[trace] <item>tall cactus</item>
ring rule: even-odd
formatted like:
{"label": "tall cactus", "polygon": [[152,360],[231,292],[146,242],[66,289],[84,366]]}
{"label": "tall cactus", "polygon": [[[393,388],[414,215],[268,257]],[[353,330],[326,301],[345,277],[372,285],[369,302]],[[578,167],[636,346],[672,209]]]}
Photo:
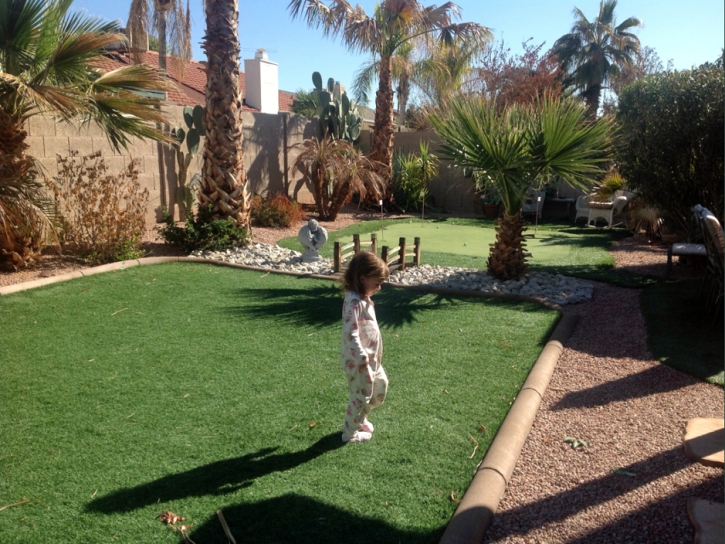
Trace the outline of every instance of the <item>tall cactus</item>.
{"label": "tall cactus", "polygon": [[318,72],[314,72],[311,78],[318,94],[319,104],[318,112],[320,139],[330,136],[334,139],[341,139],[352,143],[359,138],[362,125],[362,118],[358,111],[357,106],[354,100],[350,100],[344,90],[339,96],[335,96],[334,91],[335,82],[333,78],[328,79],[326,89],[322,85],[322,75]]}
{"label": "tall cactus", "polygon": [[[185,219],[189,219],[192,210],[194,198],[194,190],[199,184],[201,175],[197,172],[187,184],[188,172],[192,160],[199,150],[200,138],[205,135],[203,124],[205,109],[202,105],[198,105],[193,108],[186,106],[183,111],[184,120],[188,129],[178,128],[172,129],[171,133],[177,140],[176,153],[178,168],[177,178],[178,184],[176,197]],[[188,153],[184,153],[180,148],[186,140]]]}

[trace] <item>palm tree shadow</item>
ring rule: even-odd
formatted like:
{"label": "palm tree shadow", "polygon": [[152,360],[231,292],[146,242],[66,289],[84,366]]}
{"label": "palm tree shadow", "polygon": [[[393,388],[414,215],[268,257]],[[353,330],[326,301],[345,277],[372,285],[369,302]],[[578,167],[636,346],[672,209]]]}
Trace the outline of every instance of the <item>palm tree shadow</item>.
{"label": "palm tree shadow", "polygon": [[[256,544],[289,542],[323,544],[359,544],[382,543],[432,544],[438,541],[444,528],[426,532],[417,532],[402,530],[381,520],[363,517],[307,497],[294,494],[288,494],[255,503],[245,503],[223,508],[223,515],[236,542],[252,542]],[[206,523],[196,528],[189,536],[193,541],[208,544],[229,544],[216,515]]]}
{"label": "palm tree shadow", "polygon": [[[332,326],[341,322],[343,295],[339,285],[320,284],[296,288],[273,288],[239,289],[230,293],[231,299],[238,299],[241,303],[227,307],[225,311],[235,317],[251,317],[255,319],[271,319],[285,321],[296,326]],[[415,322],[419,316],[429,311],[457,304],[459,300],[455,297],[442,295],[428,296],[425,292],[399,289],[384,285],[382,291],[375,295],[374,299],[378,320],[382,327],[396,328]]]}
{"label": "palm tree shadow", "polygon": [[289,453],[274,453],[278,448],[265,448],[253,453],[204,465],[185,472],[165,476],[152,482],[117,491],[94,500],[86,505],[86,511],[108,514],[133,510],[159,502],[166,502],[191,497],[226,494],[251,485],[257,479],[272,473],[287,471],[343,446],[339,433],[332,433],[322,438],[306,449]]}
{"label": "palm tree shadow", "polygon": [[590,408],[607,405],[613,402],[619,402],[677,390],[699,383],[701,381],[664,365],[657,365],[637,373],[633,374],[586,389],[567,393],[550,409],[555,410]]}

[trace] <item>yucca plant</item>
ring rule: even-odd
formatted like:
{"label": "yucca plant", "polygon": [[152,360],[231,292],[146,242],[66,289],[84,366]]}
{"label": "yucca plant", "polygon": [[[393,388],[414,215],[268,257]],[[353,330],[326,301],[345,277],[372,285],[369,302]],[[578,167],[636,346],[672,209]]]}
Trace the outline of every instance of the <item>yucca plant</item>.
{"label": "yucca plant", "polygon": [[611,119],[605,118],[594,121],[585,121],[585,107],[579,102],[546,97],[532,105],[513,105],[505,109],[497,108],[494,103],[478,97],[453,98],[447,112],[433,115],[431,120],[437,132],[443,139],[442,154],[458,166],[473,172],[473,178],[477,184],[489,183],[496,188],[504,208],[503,218],[497,220],[497,236],[489,254],[488,271],[495,277],[506,280],[519,278],[528,270],[523,233],[525,226],[521,211],[527,189],[541,180],[556,175],[574,187],[587,188],[601,175],[601,167],[605,164],[610,151]]}

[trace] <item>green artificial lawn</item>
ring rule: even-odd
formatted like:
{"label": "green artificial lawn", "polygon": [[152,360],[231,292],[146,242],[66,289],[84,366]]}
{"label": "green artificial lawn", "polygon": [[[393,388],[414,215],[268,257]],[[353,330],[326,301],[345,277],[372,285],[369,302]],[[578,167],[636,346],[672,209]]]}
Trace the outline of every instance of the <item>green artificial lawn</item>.
{"label": "green artificial lawn", "polygon": [[339,363],[341,292],[330,282],[202,265],[182,263],[140,267],[73,280],[0,298],[0,370],[4,379],[0,382],[0,506],[26,502],[0,510],[0,543],[44,542],[180,542],[180,537],[155,518],[166,509],[186,517],[192,539],[199,544],[228,543],[215,512],[221,508],[237,542],[364,543],[376,542],[436,543],[456,505],[450,497],[460,498],[559,316],[537,305],[489,299],[455,299],[387,288],[374,297],[385,343],[384,363],[391,382],[388,400],[370,416],[377,429],[371,443],[342,446],[340,430],[348,393]]}
{"label": "green artificial lawn", "polygon": [[[495,239],[495,226],[493,220],[446,218],[429,220],[413,219],[374,221],[362,222],[329,234],[329,240],[320,253],[324,256],[332,259],[335,241],[340,241],[343,246],[351,242],[353,234],[361,234],[361,241],[369,241],[372,231],[377,234],[379,248],[386,244],[392,248],[398,246],[399,238],[406,237],[406,243],[412,246],[415,237],[421,237],[422,255],[421,259],[424,264],[486,269],[490,245]],[[532,271],[560,274],[616,284],[628,287],[638,287],[654,282],[651,278],[639,276],[614,267],[614,261],[607,250],[612,242],[631,234],[621,229],[607,230],[573,226],[568,223],[544,223],[535,228],[532,224],[524,234],[535,236],[526,240],[527,251],[533,255],[528,260]],[[278,245],[300,251],[301,247],[295,236],[280,241]]]}
{"label": "green artificial lawn", "polygon": [[725,350],[722,314],[717,320],[714,315],[706,312],[705,304],[699,295],[702,280],[688,280],[651,286],[643,290],[641,300],[648,331],[648,345],[654,356],[661,362],[678,370],[707,381],[722,385],[724,381]]}

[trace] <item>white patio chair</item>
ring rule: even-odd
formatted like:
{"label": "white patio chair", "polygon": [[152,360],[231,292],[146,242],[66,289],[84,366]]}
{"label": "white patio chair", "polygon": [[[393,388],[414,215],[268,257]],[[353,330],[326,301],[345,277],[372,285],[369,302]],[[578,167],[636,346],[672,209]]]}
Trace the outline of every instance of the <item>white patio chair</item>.
{"label": "white patio chair", "polygon": [[592,199],[593,195],[582,195],[577,198],[575,205],[576,215],[574,220],[575,224],[579,218],[585,218],[587,221],[589,217],[589,203]]}
{"label": "white patio chair", "polygon": [[[614,218],[621,214],[628,201],[627,197],[623,196],[618,196],[611,201],[598,202],[592,201],[589,202],[589,214],[587,224],[589,226],[596,226],[597,219],[604,219],[608,222],[606,228],[611,229],[614,224]],[[616,224],[620,224],[623,222],[621,221]]]}

